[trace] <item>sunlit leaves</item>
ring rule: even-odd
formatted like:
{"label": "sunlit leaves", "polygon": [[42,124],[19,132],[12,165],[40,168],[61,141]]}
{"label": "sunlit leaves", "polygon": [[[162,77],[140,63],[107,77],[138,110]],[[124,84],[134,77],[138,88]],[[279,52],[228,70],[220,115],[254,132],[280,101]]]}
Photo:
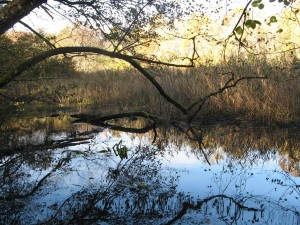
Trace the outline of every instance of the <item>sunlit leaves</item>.
{"label": "sunlit leaves", "polygon": [[271,16],[270,19],[270,23],[276,23],[277,21],[277,20],[276,16]]}
{"label": "sunlit leaves", "polygon": [[253,1],[251,5],[254,7],[258,7],[259,9],[263,9],[264,8],[264,4],[260,2],[262,2],[262,0],[255,0],[257,1]]}
{"label": "sunlit leaves", "polygon": [[287,6],[289,6],[291,3],[291,1],[285,0],[284,0],[284,4]]}
{"label": "sunlit leaves", "polygon": [[258,7],[258,6],[261,2],[263,0],[255,0],[257,1],[253,1],[252,4],[253,7]]}
{"label": "sunlit leaves", "polygon": [[277,33],[282,33],[283,31],[284,30],[280,28],[281,29],[277,30]]}
{"label": "sunlit leaves", "polygon": [[240,26],[238,26],[235,30],[235,31],[238,35],[242,35],[244,31],[244,29]]}
{"label": "sunlit leaves", "polygon": [[[285,7],[286,6],[292,5],[290,4],[294,1],[292,0],[278,0],[278,3],[284,3]],[[269,2],[272,2],[270,3],[277,1],[275,0],[269,0]]]}
{"label": "sunlit leaves", "polygon": [[257,25],[261,25],[261,22],[257,20],[252,20],[250,19],[246,21],[245,24],[246,27],[249,28],[255,29]]}
{"label": "sunlit leaves", "polygon": [[[258,26],[256,25],[261,25],[261,22],[257,20],[254,20],[250,19],[245,22],[245,26],[246,28],[250,28],[254,29]],[[244,31],[245,30],[241,27],[243,26],[238,26],[235,30],[235,31],[238,35],[242,35]]]}
{"label": "sunlit leaves", "polygon": [[259,4],[258,7],[259,9],[263,9],[264,8],[264,4]]}

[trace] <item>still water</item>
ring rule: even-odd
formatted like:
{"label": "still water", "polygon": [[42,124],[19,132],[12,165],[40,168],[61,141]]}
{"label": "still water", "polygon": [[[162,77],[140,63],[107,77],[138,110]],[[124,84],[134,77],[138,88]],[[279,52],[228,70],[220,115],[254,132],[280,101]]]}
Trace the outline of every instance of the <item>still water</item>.
{"label": "still water", "polygon": [[203,154],[192,141],[187,140],[184,135],[171,128],[158,130],[157,140],[153,143],[154,134],[150,132],[140,135],[114,131],[85,124],[72,124],[69,117],[19,119],[1,127],[0,156],[0,224],[217,224],[292,224],[300,224],[300,144],[299,131],[290,129],[271,131],[260,128],[242,129],[238,127],[212,127],[204,129],[204,145],[210,164],[205,159]]}

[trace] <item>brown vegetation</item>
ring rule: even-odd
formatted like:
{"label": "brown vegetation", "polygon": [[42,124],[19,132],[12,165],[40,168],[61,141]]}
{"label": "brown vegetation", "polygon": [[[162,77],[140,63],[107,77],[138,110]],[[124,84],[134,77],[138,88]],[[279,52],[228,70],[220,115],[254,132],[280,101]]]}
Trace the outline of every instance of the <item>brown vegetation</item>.
{"label": "brown vegetation", "polygon": [[[248,120],[266,124],[299,122],[300,118],[299,98],[300,94],[300,80],[295,77],[297,70],[286,68],[279,68],[275,65],[265,64],[257,65],[257,62],[246,62],[242,63],[232,61],[231,64],[187,69],[176,69],[164,68],[148,69],[154,74],[156,79],[166,91],[175,99],[185,105],[189,105],[196,100],[220,88],[229,78],[228,72],[233,70],[237,77],[244,76],[266,75],[270,79],[243,81],[237,86],[209,99],[205,105],[197,120],[205,121],[212,120],[223,120],[234,119],[238,121]],[[7,96],[14,96],[24,100],[17,101],[19,105],[28,101],[35,105],[46,101],[48,105],[50,104],[71,108],[70,112],[106,115],[112,113],[135,111],[144,111],[164,118],[168,120],[175,118],[183,118],[179,110],[166,102],[159,94],[149,81],[132,69],[108,70],[95,73],[84,73],[74,74],[70,78],[47,80],[38,80],[31,82],[22,82],[14,84],[12,88],[7,88],[3,93]]]}
{"label": "brown vegetation", "polygon": [[[82,113],[103,115],[135,111],[144,112],[161,117],[168,121],[173,119],[180,120],[186,120],[187,114],[192,114],[188,107],[195,102],[201,103],[201,99],[208,99],[201,109],[194,122],[233,121],[237,123],[248,121],[269,125],[278,124],[288,124],[300,121],[299,96],[300,96],[298,75],[299,71],[295,66],[299,57],[299,53],[297,49],[297,40],[293,37],[298,34],[297,22],[292,22],[280,33],[275,31],[284,25],[285,19],[279,24],[270,26],[265,24],[255,30],[247,29],[246,48],[240,48],[234,40],[225,39],[232,28],[223,24],[215,23],[210,17],[194,15],[186,20],[176,22],[175,28],[169,33],[164,32],[164,25],[156,27],[161,39],[147,46],[142,45],[136,48],[136,55],[146,55],[151,52],[148,60],[158,60],[180,64],[188,64],[192,53],[200,56],[194,58],[195,68],[179,68],[159,66],[143,65],[149,73],[162,86],[162,90],[170,96],[173,103],[162,97],[161,92],[151,84],[151,79],[145,79],[145,74],[131,68],[124,62],[120,62],[116,58],[134,58],[130,54],[126,56],[110,51],[110,45],[104,38],[82,26],[67,27],[57,35],[43,35],[55,45],[54,49],[42,40],[27,33],[8,33],[7,37],[3,36],[1,42],[6,49],[1,51],[4,68],[3,74],[9,71],[17,73],[10,68],[15,66],[15,55],[19,64],[29,57],[35,58],[41,51],[48,59],[48,53],[57,52],[61,49],[83,48],[94,49],[98,48],[109,49],[109,54],[103,54],[106,50],[99,50],[101,55],[82,54],[78,57],[73,57],[56,56],[28,71],[20,76],[6,87],[1,89],[0,95],[2,116],[7,113],[6,106],[11,106],[23,111],[29,103],[30,112],[50,111],[48,113],[59,113],[63,108],[68,113]],[[243,80],[236,86],[225,90],[215,95],[209,96],[224,86],[234,74],[235,80],[246,77],[265,77],[269,79],[259,79]],[[228,16],[234,21],[241,12],[238,11]],[[103,55],[109,56],[113,55],[122,56],[112,59]],[[7,48],[14,54],[7,56]],[[63,46],[82,46],[77,48]]]}

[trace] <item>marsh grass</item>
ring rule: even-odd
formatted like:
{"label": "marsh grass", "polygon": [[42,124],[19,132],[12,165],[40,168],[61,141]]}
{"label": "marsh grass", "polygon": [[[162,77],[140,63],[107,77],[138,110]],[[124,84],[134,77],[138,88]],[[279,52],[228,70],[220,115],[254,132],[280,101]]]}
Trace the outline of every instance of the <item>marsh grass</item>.
{"label": "marsh grass", "polygon": [[[248,120],[263,124],[300,122],[300,81],[297,77],[300,71],[292,68],[288,64],[284,67],[279,63],[268,63],[262,60],[238,62],[234,59],[223,65],[206,66],[188,69],[162,68],[147,68],[167,93],[186,106],[220,88],[229,78],[228,72],[234,73],[237,78],[244,76],[268,76],[269,79],[244,80],[235,87],[226,90],[222,93],[209,99],[197,117],[197,121],[234,120],[242,121]],[[67,78],[55,80],[45,80],[33,82],[21,82],[15,83],[3,91],[8,96],[22,95],[24,100],[31,99],[31,104],[35,105],[38,101],[43,101],[63,107],[68,107],[72,113],[108,114],[129,111],[145,111],[163,117],[168,121],[172,118],[184,119],[180,111],[163,99],[149,81],[136,71],[129,68],[121,70],[106,70],[90,73],[79,73]]]}

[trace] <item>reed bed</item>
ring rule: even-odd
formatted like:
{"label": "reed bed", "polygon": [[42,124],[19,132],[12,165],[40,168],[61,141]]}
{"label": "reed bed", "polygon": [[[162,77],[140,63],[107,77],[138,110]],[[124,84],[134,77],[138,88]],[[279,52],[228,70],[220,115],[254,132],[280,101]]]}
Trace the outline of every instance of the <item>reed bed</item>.
{"label": "reed bed", "polygon": [[[226,90],[220,94],[210,98],[206,103],[196,119],[200,121],[239,120],[248,120],[263,124],[292,123],[300,121],[300,81],[297,77],[300,71],[290,65],[284,67],[280,64],[269,63],[261,61],[244,62],[232,60],[223,65],[205,66],[187,69],[183,69],[156,67],[148,69],[168,94],[186,106],[220,88],[229,78],[229,72],[235,74],[235,77],[265,76],[269,79],[255,79],[242,81],[235,87]],[[163,99],[153,85],[137,71],[129,68],[120,70],[106,70],[90,73],[77,73],[61,79],[51,81],[47,80],[42,80],[31,82],[20,82],[12,85],[3,91],[6,96],[17,96],[24,101],[30,98],[33,105],[37,105],[41,102],[47,102],[61,107],[68,107],[72,113],[106,114],[129,111],[145,111],[163,117],[167,120],[174,119],[184,119],[182,113]]]}

